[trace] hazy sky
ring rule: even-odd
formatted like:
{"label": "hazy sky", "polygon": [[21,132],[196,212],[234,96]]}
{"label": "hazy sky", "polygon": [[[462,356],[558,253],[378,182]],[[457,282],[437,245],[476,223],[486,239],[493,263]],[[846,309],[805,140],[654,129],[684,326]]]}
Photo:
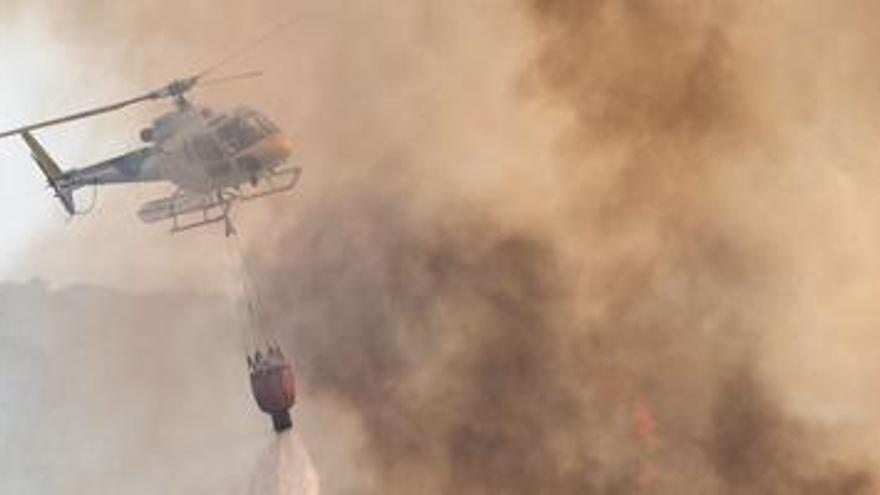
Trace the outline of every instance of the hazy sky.
{"label": "hazy sky", "polygon": [[[63,46],[53,42],[48,33],[40,29],[29,19],[16,22],[6,18],[0,31],[0,72],[4,75],[0,80],[0,128],[6,128],[46,114],[51,108],[50,100],[60,103],[70,84],[61,75],[70,70],[66,67]],[[15,138],[0,142],[0,209],[3,213],[0,217],[3,233],[0,237],[0,279],[8,278],[15,270],[14,260],[39,231],[62,219],[54,204],[46,200],[48,193],[44,188],[44,182],[30,160],[25,146]],[[74,153],[74,141],[54,133],[45,133],[46,145],[59,151]]]}

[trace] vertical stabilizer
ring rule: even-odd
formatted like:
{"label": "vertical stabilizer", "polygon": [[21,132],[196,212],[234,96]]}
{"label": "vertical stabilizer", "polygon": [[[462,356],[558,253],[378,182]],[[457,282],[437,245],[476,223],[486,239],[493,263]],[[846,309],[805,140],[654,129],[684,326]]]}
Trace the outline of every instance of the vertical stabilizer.
{"label": "vertical stabilizer", "polygon": [[48,183],[52,187],[63,206],[69,215],[75,215],[75,210],[73,199],[73,188],[62,183],[64,175],[56,163],[37,140],[27,131],[23,131],[21,135],[31,151],[31,155],[47,179]]}

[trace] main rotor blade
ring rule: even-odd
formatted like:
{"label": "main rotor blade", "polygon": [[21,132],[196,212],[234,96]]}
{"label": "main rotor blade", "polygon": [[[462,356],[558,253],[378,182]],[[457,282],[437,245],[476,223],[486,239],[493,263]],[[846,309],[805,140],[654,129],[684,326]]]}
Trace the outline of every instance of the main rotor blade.
{"label": "main rotor blade", "polygon": [[27,131],[30,131],[72,121],[83,119],[118,110],[128,106],[145,101],[173,97],[181,97],[198,83],[198,77],[189,77],[175,80],[163,87],[142,95],[115,103],[98,107],[73,114],[36,123],[6,131],[0,133],[0,139]]}
{"label": "main rotor blade", "polygon": [[[199,84],[204,76],[224,65],[247,54],[263,43],[287,29],[296,22],[299,18],[291,17],[286,19],[262,36],[226,56],[217,62],[193,76],[175,80],[160,89],[152,91],[146,94],[112,104],[98,107],[80,112],[0,132],[0,139],[25,132],[86,118],[118,110],[130,105],[145,101],[171,97],[182,98],[184,94]],[[227,77],[204,82],[211,84],[218,84],[222,82],[258,76],[262,73],[251,72]]]}
{"label": "main rotor blade", "polygon": [[136,103],[159,98],[162,95],[154,91],[144,95],[115,103],[76,113],[61,117],[51,119],[6,131],[0,133],[0,139],[25,132],[47,127],[63,123],[82,119],[105,113],[111,112]]}
{"label": "main rotor blade", "polygon": [[203,88],[209,86],[216,85],[238,80],[258,77],[262,76],[265,72],[257,70],[259,71],[253,71],[221,77],[221,78],[208,79],[199,82],[198,86]]}

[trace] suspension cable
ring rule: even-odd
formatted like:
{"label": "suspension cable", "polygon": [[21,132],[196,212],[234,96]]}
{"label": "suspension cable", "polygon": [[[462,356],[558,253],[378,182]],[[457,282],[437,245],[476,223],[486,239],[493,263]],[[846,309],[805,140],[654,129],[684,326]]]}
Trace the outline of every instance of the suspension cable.
{"label": "suspension cable", "polygon": [[277,345],[277,338],[268,320],[266,306],[250,272],[247,260],[244,254],[238,233],[232,232],[227,239],[228,252],[234,263],[241,286],[241,290],[249,320],[248,325],[251,329],[255,341],[259,341],[268,348]]}

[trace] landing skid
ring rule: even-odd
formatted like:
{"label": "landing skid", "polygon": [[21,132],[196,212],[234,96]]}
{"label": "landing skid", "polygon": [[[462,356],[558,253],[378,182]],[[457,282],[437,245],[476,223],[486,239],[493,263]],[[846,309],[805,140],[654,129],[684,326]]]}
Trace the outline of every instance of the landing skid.
{"label": "landing skid", "polygon": [[[181,224],[181,218],[192,213],[175,213],[172,217],[172,227],[170,231],[173,234],[221,222],[225,222],[225,236],[228,237],[236,233],[235,229],[230,219],[229,215],[232,205],[232,201],[236,198],[224,198],[222,192],[218,192],[219,198],[209,205],[204,207],[201,211],[202,215],[201,219]],[[215,217],[211,215],[214,210],[218,211]]]}
{"label": "landing skid", "polygon": [[[226,237],[236,233],[229,215],[234,203],[249,201],[289,191],[295,187],[301,175],[301,168],[296,167],[287,169],[278,170],[261,178],[266,187],[253,186],[249,192],[241,187],[232,187],[222,188],[208,194],[194,194],[179,190],[169,197],[149,201],[142,206],[138,213],[141,220],[147,223],[154,223],[168,219],[172,220],[171,234],[177,233],[224,221]],[[189,220],[192,216],[199,214],[201,218]],[[283,182],[277,183],[280,178]]]}

